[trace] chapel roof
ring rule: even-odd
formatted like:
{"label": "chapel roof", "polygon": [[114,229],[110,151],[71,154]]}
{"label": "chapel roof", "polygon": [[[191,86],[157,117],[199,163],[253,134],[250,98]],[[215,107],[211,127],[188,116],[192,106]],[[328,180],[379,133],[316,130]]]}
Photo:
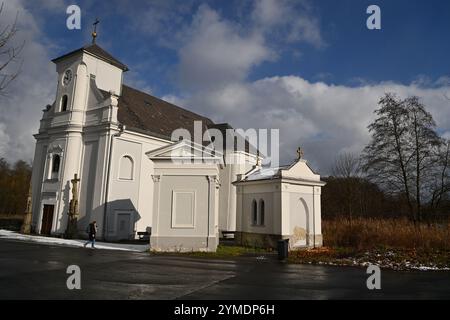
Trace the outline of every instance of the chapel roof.
{"label": "chapel roof", "polygon": [[314,171],[305,160],[298,159],[288,165],[285,165],[277,167],[267,167],[255,168],[251,170],[240,180],[236,181],[236,183],[250,182],[254,181],[273,180],[280,180],[285,178],[289,180],[293,180],[298,182],[319,184],[324,186],[324,182],[320,180],[320,177],[317,178],[302,174],[298,175],[286,174],[299,163],[305,165],[306,167],[312,174],[317,175]]}
{"label": "chapel roof", "polygon": [[285,170],[289,168],[290,164],[285,166],[278,167],[272,168],[261,168],[254,171],[246,176],[245,177],[242,181],[249,181],[266,180],[270,180],[277,179],[281,178],[281,170]]}

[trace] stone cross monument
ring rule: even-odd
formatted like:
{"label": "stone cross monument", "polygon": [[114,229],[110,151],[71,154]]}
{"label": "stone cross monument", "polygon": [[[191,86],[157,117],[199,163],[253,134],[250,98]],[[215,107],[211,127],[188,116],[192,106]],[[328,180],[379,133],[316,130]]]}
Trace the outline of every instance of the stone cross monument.
{"label": "stone cross monument", "polygon": [[69,238],[73,238],[77,236],[78,232],[77,224],[79,216],[78,193],[78,183],[81,180],[77,177],[76,173],[71,181],[72,185],[72,199],[71,199],[69,204],[68,221],[66,232],[66,237]]}
{"label": "stone cross monument", "polygon": [[31,207],[32,205],[32,201],[31,200],[32,196],[32,192],[31,181],[30,183],[29,188],[25,213],[24,219],[23,223],[21,227],[21,233],[26,234],[30,234],[31,232],[32,211]]}

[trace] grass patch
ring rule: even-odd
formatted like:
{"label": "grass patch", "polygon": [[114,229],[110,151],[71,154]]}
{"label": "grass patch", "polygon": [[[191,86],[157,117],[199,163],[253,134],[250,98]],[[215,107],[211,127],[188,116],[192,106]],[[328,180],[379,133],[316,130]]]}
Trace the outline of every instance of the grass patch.
{"label": "grass patch", "polygon": [[166,253],[154,253],[157,254],[164,254],[175,255],[173,254],[179,255],[196,257],[215,258],[231,258],[235,257],[253,255],[258,254],[262,254],[267,253],[272,251],[270,250],[258,248],[248,247],[229,245],[218,245],[216,252],[188,252]]}

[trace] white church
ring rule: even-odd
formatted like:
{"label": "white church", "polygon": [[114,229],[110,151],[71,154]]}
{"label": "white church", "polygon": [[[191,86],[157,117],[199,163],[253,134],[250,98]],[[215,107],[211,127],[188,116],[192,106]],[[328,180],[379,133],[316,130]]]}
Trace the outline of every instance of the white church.
{"label": "white church", "polygon": [[215,251],[222,236],[234,236],[236,244],[274,248],[278,239],[289,239],[290,249],[322,246],[320,189],[324,184],[300,155],[292,165],[275,168],[264,168],[260,166],[262,156],[248,148],[225,148],[223,152],[183,139],[173,139],[173,132],[181,128],[192,134],[200,120],[200,130],[214,129],[223,132],[231,127],[227,124],[216,124],[207,118],[123,84],[123,75],[129,68],[94,43],[52,60],[55,64],[58,77],[55,101],[44,109],[38,133],[34,135],[36,142],[32,176],[32,228],[35,233],[44,235],[63,236],[67,228],[72,197],[76,193],[78,198],[76,226],[81,236],[89,223],[95,220],[98,226],[97,238],[109,241],[132,240],[144,235],[149,235],[151,249],[157,251]]}

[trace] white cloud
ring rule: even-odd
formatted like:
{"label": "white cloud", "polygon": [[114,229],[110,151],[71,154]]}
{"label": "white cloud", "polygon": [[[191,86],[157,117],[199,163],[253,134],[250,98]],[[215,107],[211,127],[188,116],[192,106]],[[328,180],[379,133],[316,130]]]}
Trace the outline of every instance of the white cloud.
{"label": "white cloud", "polygon": [[201,5],[194,17],[192,24],[183,34],[182,46],[178,50],[180,60],[179,75],[182,85],[186,88],[200,89],[204,90],[212,86],[221,86],[232,81],[241,81],[246,77],[251,68],[274,57],[272,52],[264,43],[264,38],[261,34],[250,32],[244,32],[236,25],[231,22],[220,18],[217,12],[205,5]]}
{"label": "white cloud", "polygon": [[308,1],[303,0],[299,1],[281,0],[257,0],[254,4],[254,8],[252,14],[252,18],[258,28],[260,28],[264,33],[277,36],[286,42],[298,42],[302,41],[307,42],[317,47],[321,47],[326,44],[322,37],[318,20],[313,13]]}
{"label": "white cloud", "polygon": [[[306,6],[304,21],[295,26],[295,20],[287,10],[294,2],[275,2],[267,0],[255,3],[250,27],[222,18],[218,12],[207,6],[200,6],[189,25],[182,27],[171,45],[179,54],[178,74],[184,96],[168,95],[163,98],[180,105],[185,106],[218,122],[228,122],[236,128],[280,128],[282,162],[287,162],[295,157],[295,150],[299,145],[305,148],[305,157],[322,173],[327,173],[335,156],[342,151],[359,152],[369,139],[367,126],[373,118],[373,111],[377,106],[378,99],[386,92],[393,91],[404,97],[413,94],[421,97],[433,115],[442,132],[450,133],[450,102],[445,96],[450,97],[449,78],[444,76],[427,88],[425,78],[418,79],[410,85],[403,85],[390,82],[374,83],[363,81],[352,87],[331,85],[320,82],[311,82],[296,76],[270,77],[248,82],[247,77],[253,68],[276,57],[276,49],[268,44],[268,38],[272,36],[269,26],[287,33],[292,41],[306,41],[318,46],[323,43],[317,21]],[[34,148],[34,141],[32,134],[37,132],[42,108],[54,99],[56,82],[54,68],[51,64],[47,45],[42,44],[45,38],[40,32],[39,25],[19,0],[10,0],[7,6],[8,16],[13,17],[18,9],[21,13],[21,30],[16,41],[27,40],[23,54],[24,62],[21,75],[9,89],[9,98],[0,98],[0,156],[12,161],[19,159],[32,160]],[[136,86],[145,87],[140,76],[131,77]]]}
{"label": "white cloud", "polygon": [[[330,85],[320,82],[310,82],[298,76],[270,77],[251,82],[247,78],[252,68],[274,58],[276,50],[268,45],[269,40],[279,31],[286,37],[285,41],[304,41],[319,47],[324,45],[316,19],[306,1],[284,1],[262,0],[254,2],[250,25],[242,26],[221,17],[218,12],[207,6],[200,6],[191,24],[180,31],[181,46],[177,49],[180,60],[178,68],[183,96],[169,95],[165,98],[179,105],[185,106],[218,122],[227,122],[237,128],[271,128],[280,129],[280,155],[283,162],[288,162],[295,158],[298,145],[304,147],[307,159],[323,173],[327,173],[335,156],[342,151],[359,153],[369,139],[367,127],[373,119],[378,100],[386,92],[397,92],[400,96],[417,95],[422,97],[442,128],[450,128],[450,113],[444,93],[449,92],[448,87],[423,88],[425,77],[420,77],[410,85],[406,86],[390,82],[374,83],[359,79],[354,87]],[[443,77],[439,84],[445,83]]]}
{"label": "white cloud", "polygon": [[286,14],[287,14],[286,9],[285,2],[274,0],[261,0],[255,2],[254,9],[252,13],[253,19],[258,23],[263,26],[271,27],[278,24],[282,23]]}
{"label": "white cloud", "polygon": [[413,84],[407,86],[389,82],[353,87],[329,85],[321,82],[313,83],[295,76],[265,78],[251,83],[233,83],[222,89],[202,92],[182,101],[184,105],[195,107],[195,111],[206,115],[218,122],[228,122],[237,128],[280,128],[280,155],[283,162],[289,162],[296,156],[295,151],[298,146],[304,147],[306,152],[305,157],[318,169],[323,173],[328,173],[333,160],[338,153],[343,151],[359,153],[369,140],[367,126],[374,118],[373,112],[377,107],[378,100],[386,92],[395,92],[402,96],[417,95],[421,97],[436,120],[440,128],[450,128],[450,102],[444,96],[444,92],[450,92],[450,87],[430,88],[422,88]]}
{"label": "white cloud", "polygon": [[50,61],[47,49],[42,43],[45,38],[41,33],[35,19],[19,0],[11,0],[5,4],[1,19],[2,25],[11,24],[17,12],[19,13],[18,26],[19,30],[14,39],[15,44],[26,43],[20,56],[23,60],[20,75],[7,89],[7,97],[0,97],[0,127],[2,144],[0,156],[10,161],[21,159],[28,161],[32,161],[34,150],[34,139],[32,135],[37,132],[43,108],[47,104],[53,102],[56,79],[54,68]]}

